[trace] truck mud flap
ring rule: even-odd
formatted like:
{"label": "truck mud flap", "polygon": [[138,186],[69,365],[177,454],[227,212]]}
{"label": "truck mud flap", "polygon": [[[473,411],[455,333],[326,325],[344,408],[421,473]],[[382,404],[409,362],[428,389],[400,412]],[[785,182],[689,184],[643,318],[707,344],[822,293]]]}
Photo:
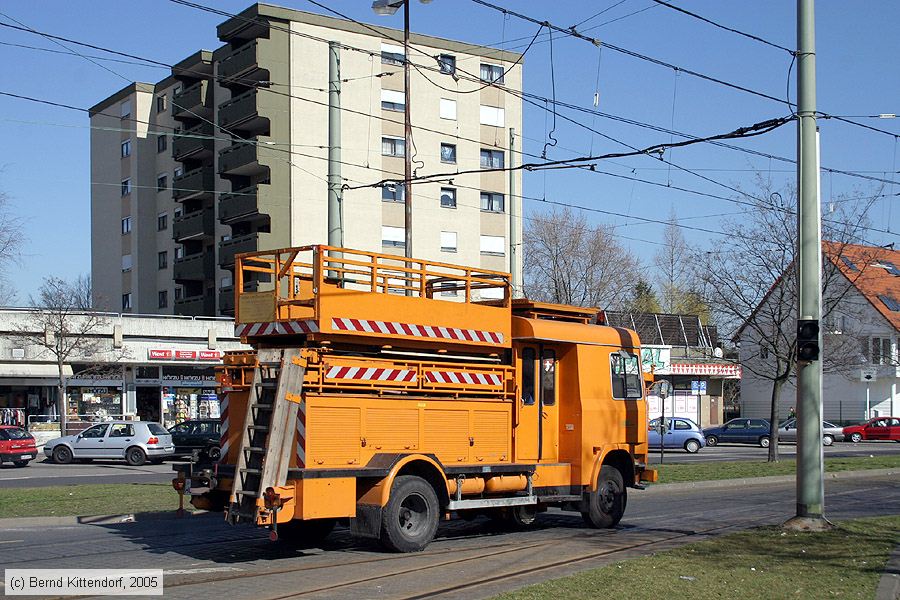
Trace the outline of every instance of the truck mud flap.
{"label": "truck mud flap", "polygon": [[357,509],[356,518],[350,520],[350,528],[353,535],[362,537],[375,538],[379,538],[382,522],[382,507],[374,505],[357,505]]}

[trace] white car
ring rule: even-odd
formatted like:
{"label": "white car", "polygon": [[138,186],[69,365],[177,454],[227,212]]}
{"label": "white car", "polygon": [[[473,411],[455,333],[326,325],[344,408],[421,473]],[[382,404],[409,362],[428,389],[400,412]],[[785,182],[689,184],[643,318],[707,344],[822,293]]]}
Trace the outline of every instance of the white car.
{"label": "white car", "polygon": [[[830,446],[836,441],[844,441],[843,428],[826,421],[822,421],[823,429],[822,435],[823,445]],[[779,425],[778,434],[779,441],[788,442],[797,442],[796,418],[791,418]]]}
{"label": "white car", "polygon": [[74,459],[123,459],[133,466],[143,465],[146,461],[159,462],[174,455],[175,449],[171,434],[161,425],[155,422],[135,421],[110,421],[94,425],[75,435],[65,436],[51,440],[44,445],[44,454],[58,464],[68,464]]}

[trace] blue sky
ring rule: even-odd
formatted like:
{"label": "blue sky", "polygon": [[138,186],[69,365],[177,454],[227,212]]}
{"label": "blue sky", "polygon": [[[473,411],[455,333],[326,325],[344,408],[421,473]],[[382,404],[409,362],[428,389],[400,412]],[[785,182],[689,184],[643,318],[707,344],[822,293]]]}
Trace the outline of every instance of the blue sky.
{"label": "blue sky", "polygon": [[[25,219],[27,242],[23,264],[9,271],[21,302],[29,298],[45,275],[72,277],[90,270],[90,221],[89,133],[87,114],[0,96],[0,189],[8,195],[17,214]],[[783,104],[737,91],[569,37],[553,35],[553,71],[556,99],[590,109],[599,91],[599,111],[704,137],[789,113]],[[716,28],[648,0],[555,1],[495,0],[498,4],[566,28],[607,9],[578,28],[606,42],[781,98],[787,93],[789,54]],[[818,1],[817,8],[818,110],[835,115],[900,114],[900,35],[900,2],[890,0]],[[7,0],[0,11],[34,29],[173,64],[199,48],[218,48],[215,28],[224,18],[164,0]],[[739,213],[742,207],[726,201],[595,173],[564,170],[526,174],[523,195],[646,218],[665,219],[673,208],[685,225],[719,231],[723,213]],[[4,73],[0,90],[87,108],[125,85],[125,79],[82,58],[0,44]],[[428,5],[412,4],[413,31],[521,51],[538,27],[465,0],[435,0]],[[830,120],[820,122],[823,166],[888,179],[898,170],[896,138]],[[672,0],[676,5],[790,48],[796,44],[795,3],[782,0],[730,1]],[[703,144],[668,152],[665,158],[722,184],[752,190],[756,172],[784,181],[794,180],[793,165]],[[723,196],[735,196],[723,187],[645,156],[602,163],[600,169],[626,176]],[[547,151],[550,159],[619,151],[624,147],[557,118],[557,146]],[[590,220],[615,224],[624,244],[649,265],[663,226],[588,212]],[[564,109],[561,113],[631,146],[642,147],[670,141],[670,135]],[[525,91],[544,96],[552,96],[550,45],[543,34],[525,57]],[[847,176],[823,174],[822,201],[845,194],[877,195],[900,192],[900,187]],[[733,143],[742,147],[786,157],[795,156],[795,128],[791,124],[764,136]],[[539,108],[525,107],[525,152],[540,154],[553,117]],[[327,4],[356,19],[401,28],[402,16],[376,17],[368,0],[332,0]],[[889,231],[900,229],[900,208],[891,197],[878,200],[870,215],[873,227]],[[101,63],[130,80],[155,82],[167,75],[164,69],[112,62]],[[42,37],[0,27],[0,42],[63,50]],[[723,236],[687,229],[684,234],[693,244],[717,243]],[[900,134],[900,120],[860,119],[866,124]],[[216,8],[235,13],[250,5],[247,1],[216,0]],[[868,232],[867,239],[879,244],[900,241],[895,233]],[[293,9],[323,12],[305,0],[275,2]],[[525,212],[546,210],[546,204],[526,199]],[[0,22],[14,22],[0,14]]]}

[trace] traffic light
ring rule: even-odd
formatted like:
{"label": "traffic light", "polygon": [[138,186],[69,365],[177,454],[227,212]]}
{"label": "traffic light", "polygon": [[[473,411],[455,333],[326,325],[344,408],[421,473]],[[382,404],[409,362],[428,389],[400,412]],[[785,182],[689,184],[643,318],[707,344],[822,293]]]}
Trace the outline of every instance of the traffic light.
{"label": "traffic light", "polygon": [[820,355],[819,338],[820,327],[818,320],[810,319],[799,319],[797,323],[797,355],[798,361],[808,362],[818,360]]}

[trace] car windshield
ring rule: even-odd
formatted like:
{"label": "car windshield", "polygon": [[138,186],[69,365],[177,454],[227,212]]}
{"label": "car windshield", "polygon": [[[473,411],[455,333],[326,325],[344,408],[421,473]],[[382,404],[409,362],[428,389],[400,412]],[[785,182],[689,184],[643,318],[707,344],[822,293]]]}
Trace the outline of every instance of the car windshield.
{"label": "car windshield", "polygon": [[170,435],[169,431],[157,423],[147,423],[149,431],[152,435]]}
{"label": "car windshield", "polygon": [[9,439],[13,440],[30,439],[32,438],[31,434],[20,428],[12,428],[4,430]]}

